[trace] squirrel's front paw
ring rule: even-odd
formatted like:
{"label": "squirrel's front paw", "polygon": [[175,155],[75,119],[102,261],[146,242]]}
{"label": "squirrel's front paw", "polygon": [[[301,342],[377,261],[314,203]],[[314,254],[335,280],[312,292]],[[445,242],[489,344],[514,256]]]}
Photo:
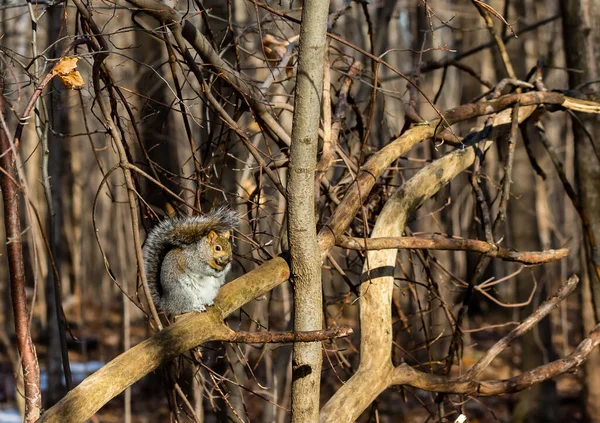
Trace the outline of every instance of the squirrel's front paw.
{"label": "squirrel's front paw", "polygon": [[206,312],[206,307],[203,305],[195,305],[187,309],[186,313],[195,312]]}

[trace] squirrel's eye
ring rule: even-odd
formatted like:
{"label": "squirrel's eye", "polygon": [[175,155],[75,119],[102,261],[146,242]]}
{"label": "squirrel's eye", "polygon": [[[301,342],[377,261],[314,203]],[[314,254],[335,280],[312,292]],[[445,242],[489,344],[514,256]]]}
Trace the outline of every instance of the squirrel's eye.
{"label": "squirrel's eye", "polygon": [[215,247],[215,251],[219,252],[222,251],[222,247],[220,245],[216,245]]}

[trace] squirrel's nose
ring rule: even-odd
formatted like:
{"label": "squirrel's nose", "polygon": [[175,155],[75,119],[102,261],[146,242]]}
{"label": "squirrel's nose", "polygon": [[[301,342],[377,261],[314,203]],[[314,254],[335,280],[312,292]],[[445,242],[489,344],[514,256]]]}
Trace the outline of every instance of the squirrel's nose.
{"label": "squirrel's nose", "polygon": [[231,260],[231,256],[222,256],[224,257],[219,257],[215,259],[216,263],[221,266],[225,267]]}

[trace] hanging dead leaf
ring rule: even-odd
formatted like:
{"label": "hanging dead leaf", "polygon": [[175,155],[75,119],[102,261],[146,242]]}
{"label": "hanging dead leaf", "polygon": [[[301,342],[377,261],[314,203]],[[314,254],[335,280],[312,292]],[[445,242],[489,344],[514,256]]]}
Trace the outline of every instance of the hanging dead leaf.
{"label": "hanging dead leaf", "polygon": [[80,73],[76,69],[77,65],[78,57],[62,57],[59,62],[52,70],[52,74],[58,76],[66,87],[71,89],[75,89],[80,88],[84,85],[84,81]]}
{"label": "hanging dead leaf", "polygon": [[80,88],[84,85],[84,81],[81,75],[78,71],[74,71],[66,75],[59,75],[59,77],[63,83],[66,87],[72,89],[76,89]]}
{"label": "hanging dead leaf", "polygon": [[76,69],[77,65],[78,57],[62,57],[59,61],[54,67],[51,72],[55,75],[65,75],[70,73]]}

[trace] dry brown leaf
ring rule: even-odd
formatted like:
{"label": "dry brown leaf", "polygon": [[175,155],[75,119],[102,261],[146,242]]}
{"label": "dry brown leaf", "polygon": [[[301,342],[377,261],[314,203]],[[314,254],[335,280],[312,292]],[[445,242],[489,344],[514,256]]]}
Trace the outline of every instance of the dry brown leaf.
{"label": "dry brown leaf", "polygon": [[63,83],[67,88],[74,89],[80,88],[84,85],[84,81],[80,73],[76,69],[77,65],[78,57],[62,57],[56,66],[52,69],[51,73],[59,77]]}
{"label": "dry brown leaf", "polygon": [[84,85],[84,81],[80,73],[76,70],[66,75],[58,75],[61,80],[66,87],[72,89],[76,89],[80,88]]}
{"label": "dry brown leaf", "polygon": [[74,57],[62,57],[52,70],[53,75],[65,75],[70,73],[76,69],[77,65],[78,57],[72,56]]}

